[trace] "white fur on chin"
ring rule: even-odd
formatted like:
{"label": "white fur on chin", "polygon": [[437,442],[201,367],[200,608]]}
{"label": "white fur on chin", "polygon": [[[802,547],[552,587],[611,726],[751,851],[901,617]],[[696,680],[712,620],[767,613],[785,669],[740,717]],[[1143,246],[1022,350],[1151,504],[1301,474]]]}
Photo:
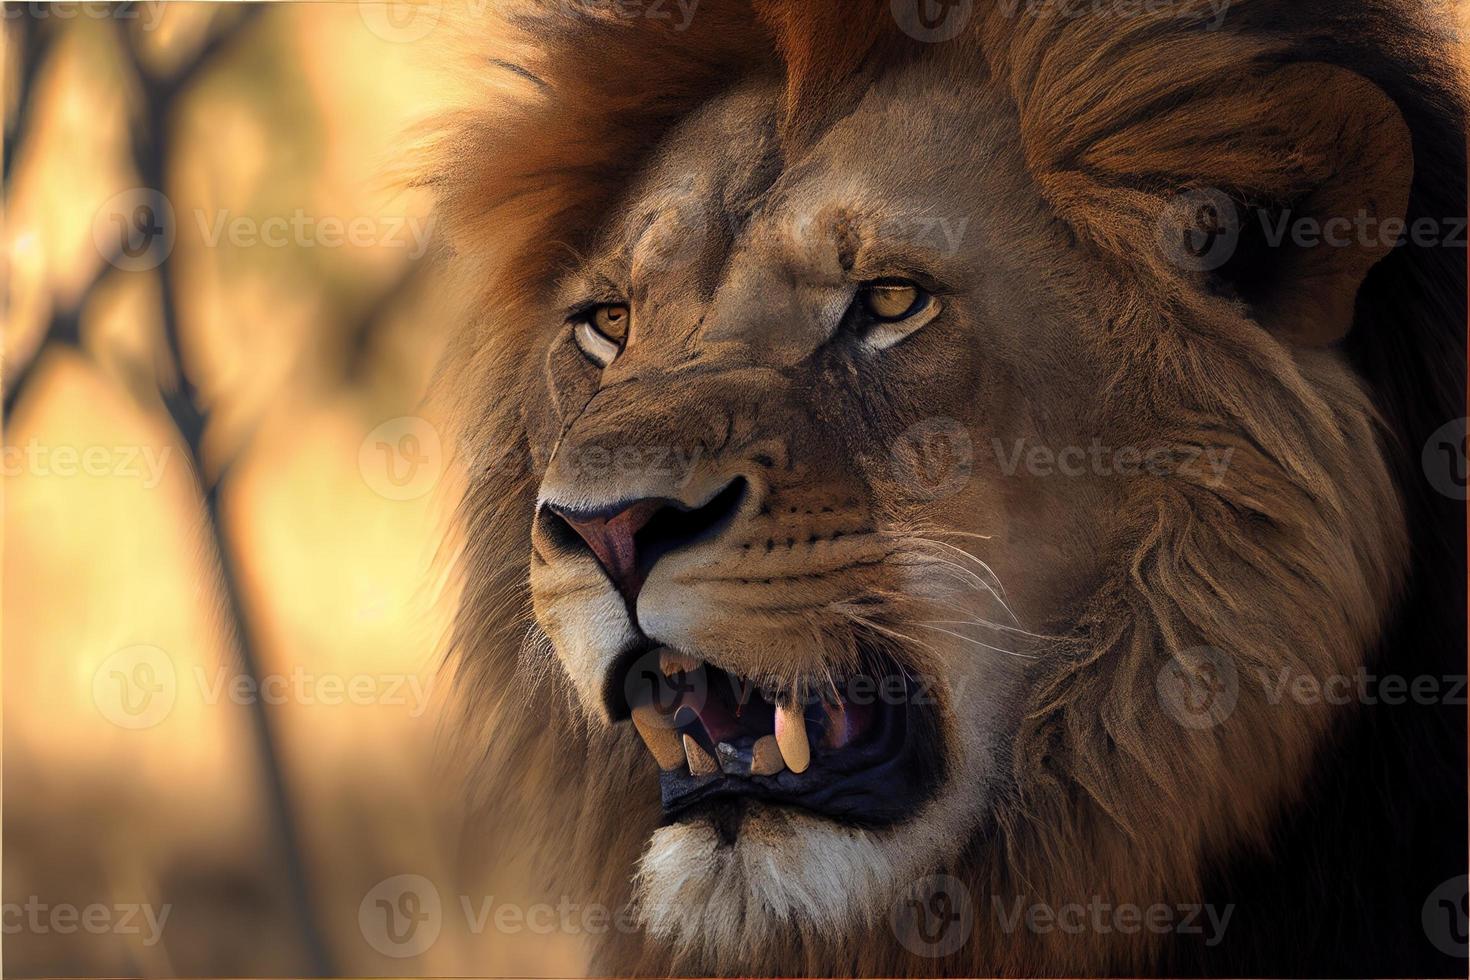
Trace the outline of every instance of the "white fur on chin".
{"label": "white fur on chin", "polygon": [[887,891],[895,879],[888,848],[872,832],[843,826],[806,814],[759,805],[747,811],[735,843],[726,845],[710,820],[702,819],[662,827],[654,834],[640,862],[635,886],[643,926],[656,938],[673,944],[681,955],[729,958],[768,940],[775,928],[829,939],[873,923],[888,907]]}

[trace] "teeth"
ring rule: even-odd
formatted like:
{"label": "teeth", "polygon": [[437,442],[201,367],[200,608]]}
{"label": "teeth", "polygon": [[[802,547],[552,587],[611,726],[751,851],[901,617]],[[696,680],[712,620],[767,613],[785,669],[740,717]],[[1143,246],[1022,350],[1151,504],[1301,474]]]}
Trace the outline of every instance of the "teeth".
{"label": "teeth", "polygon": [[681,750],[678,736],[674,730],[668,726],[664,717],[651,705],[643,705],[632,710],[632,719],[636,729],[661,769],[670,770],[678,767],[684,760],[684,754]]}
{"label": "teeth", "polygon": [[786,767],[795,773],[802,773],[808,768],[810,761],[810,748],[805,728],[804,718],[799,705],[781,704],[776,707],[775,726],[775,738]]}
{"label": "teeth", "polygon": [[840,701],[835,705],[824,702],[823,707],[828,719],[827,731],[824,740],[826,746],[833,749],[839,749],[845,746],[851,738],[849,722],[845,705]]}
{"label": "teeth", "polygon": [[683,749],[691,775],[700,776],[714,774],[720,770],[715,761],[696,741],[686,734],[682,737]]}
{"label": "teeth", "polygon": [[660,668],[665,676],[674,676],[679,673],[693,673],[700,667],[700,662],[694,658],[674,650],[665,648],[660,654]]}
{"label": "teeth", "polygon": [[774,775],[784,770],[786,766],[774,735],[767,735],[757,739],[753,746],[751,772],[754,775],[769,776]]}
{"label": "teeth", "polygon": [[750,752],[741,750],[728,742],[720,742],[716,747],[716,753],[718,764],[722,772],[728,775],[747,776],[751,774],[752,766],[752,756]]}

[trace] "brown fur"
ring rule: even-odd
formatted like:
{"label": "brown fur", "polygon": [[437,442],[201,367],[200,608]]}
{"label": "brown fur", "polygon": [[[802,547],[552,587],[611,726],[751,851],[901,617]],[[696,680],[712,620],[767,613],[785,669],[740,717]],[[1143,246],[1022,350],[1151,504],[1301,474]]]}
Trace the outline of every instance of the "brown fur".
{"label": "brown fur", "polygon": [[[1240,852],[1262,852],[1304,789],[1332,725],[1326,708],[1287,711],[1267,704],[1257,679],[1285,668],[1321,677],[1354,669],[1385,632],[1385,606],[1406,584],[1408,530],[1390,462],[1402,405],[1373,406],[1374,391],[1344,380],[1316,347],[1341,334],[1331,302],[1262,301],[1253,312],[1161,258],[1152,246],[1158,215],[1171,195],[1194,186],[1223,188],[1243,205],[1312,201],[1328,213],[1346,145],[1385,197],[1404,194],[1408,160],[1370,135],[1399,124],[1353,77],[1287,66],[1298,60],[1295,38],[1251,28],[1269,0],[1239,0],[1218,33],[1187,20],[980,14],[963,42],[972,71],[993,74],[1014,102],[1029,176],[1094,269],[1089,288],[1115,313],[1098,339],[1115,381],[1105,412],[1131,429],[1116,438],[1234,451],[1230,481],[1223,488],[1179,474],[1140,481],[1129,488],[1110,535],[1114,573],[1097,585],[1063,647],[1037,667],[1019,731],[1010,747],[1007,794],[955,867],[982,907],[975,936],[951,963],[912,959],[875,927],[875,939],[772,936],[744,962],[671,961],[658,944],[621,935],[599,952],[598,969],[614,972],[942,973],[1006,975],[1149,971],[1159,967],[1164,947],[1128,936],[997,933],[990,897],[1025,895],[1031,901],[1191,902],[1204,895],[1212,869]],[[474,748],[480,802],[495,812],[496,826],[524,823],[552,845],[554,881],[618,908],[641,848],[658,820],[653,773],[625,730],[581,722],[533,626],[529,657],[525,579],[536,477],[545,465],[527,434],[522,406],[549,396],[524,360],[531,315],[553,275],[593,245],[599,216],[634,177],[646,151],[676,123],[741,76],[786,77],[781,134],[793,153],[853,106],[863,89],[886,70],[935,55],[901,36],[876,0],[707,0],[687,32],[584,14],[576,23],[530,19],[476,30],[503,48],[479,56],[516,66],[508,94],[456,121],[432,180],[463,269],[469,326],[446,365],[443,389],[474,452],[464,507],[466,592],[454,639],[455,669],[467,697],[458,741]],[[1161,711],[1154,687],[1162,663],[1201,645],[1231,650],[1242,681],[1233,723],[1199,732],[1182,729]],[[1407,29],[1381,43],[1415,45],[1427,39]]]}

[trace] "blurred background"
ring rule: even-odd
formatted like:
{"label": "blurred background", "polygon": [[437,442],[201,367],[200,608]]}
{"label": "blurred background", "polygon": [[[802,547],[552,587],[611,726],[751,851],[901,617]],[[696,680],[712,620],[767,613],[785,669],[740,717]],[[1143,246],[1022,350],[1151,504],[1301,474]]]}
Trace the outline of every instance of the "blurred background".
{"label": "blurred background", "polygon": [[465,97],[446,68],[437,6],[387,2],[238,5],[119,3],[4,4],[3,539],[3,902],[0,947],[5,975],[569,975],[583,970],[577,937],[495,917],[526,875],[466,882],[458,871],[453,792],[430,774],[439,699],[435,668],[453,599],[439,552],[453,461],[422,401],[449,322],[436,314],[428,197],[393,177],[414,124]]}

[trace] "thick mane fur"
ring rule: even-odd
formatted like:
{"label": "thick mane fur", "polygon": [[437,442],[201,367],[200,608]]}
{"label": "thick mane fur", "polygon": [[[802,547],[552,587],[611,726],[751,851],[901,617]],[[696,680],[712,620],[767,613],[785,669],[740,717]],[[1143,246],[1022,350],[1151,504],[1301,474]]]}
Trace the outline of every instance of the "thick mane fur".
{"label": "thick mane fur", "polygon": [[[1175,476],[1143,485],[1118,516],[1116,576],[1097,588],[1068,643],[1038,668],[995,823],[951,869],[978,897],[977,934],[953,962],[892,959],[889,941],[831,947],[815,936],[776,937],[739,969],[812,974],[1154,972],[1250,975],[1277,970],[1300,948],[1299,970],[1321,974],[1439,974],[1447,962],[1403,960],[1404,949],[1423,949],[1420,905],[1448,868],[1465,866],[1465,719],[1463,706],[1379,706],[1343,719],[1324,705],[1291,711],[1269,704],[1259,682],[1287,670],[1321,676],[1353,670],[1367,647],[1370,671],[1441,677],[1465,674],[1465,512],[1425,483],[1419,453],[1436,428],[1465,414],[1465,250],[1403,246],[1369,274],[1345,349],[1362,386],[1341,383],[1322,352],[1296,350],[1263,332],[1242,329],[1244,305],[1158,257],[1152,244],[1161,207],[1181,189],[1217,187],[1248,209],[1291,206],[1337,165],[1292,129],[1298,85],[1282,68],[1299,63],[1335,64],[1387,92],[1413,134],[1414,174],[1408,220],[1466,215],[1463,85],[1446,10],[1407,0],[1235,0],[1216,30],[1210,4],[1179,0],[1168,17],[1032,12],[1021,3],[981,3],[961,44],[975,71],[996,78],[1013,100],[1030,177],[1100,270],[1094,287],[1116,314],[1104,328],[1118,368],[1112,397],[1145,439],[1235,452],[1227,488]],[[557,270],[580,255],[653,144],[696,108],[750,75],[786,79],[781,135],[793,154],[851,107],[872,78],[932,54],[896,28],[886,0],[706,0],[683,33],[660,21],[596,13],[597,5],[521,2],[499,22],[467,22],[485,99],[452,122],[429,174],[465,285],[466,324],[440,380],[472,462],[462,508],[464,593],[450,663],[465,696],[458,731],[487,827],[478,846],[503,847],[516,826],[546,846],[547,887],[618,907],[630,900],[629,876],[658,817],[655,778],[631,734],[585,726],[527,611],[526,558],[537,468],[518,406],[549,397],[539,364],[525,364],[531,311]],[[1230,942],[1216,948],[1177,934],[1149,948],[1131,936],[1002,935],[990,901],[1086,902],[1096,894],[1116,901],[1239,904]],[[1232,724],[1191,732],[1164,715],[1154,688],[1162,663],[1207,647],[1229,651],[1241,683]],[[718,963],[679,961],[637,935],[620,935],[600,952],[596,968],[609,973],[735,969]],[[1372,613],[1390,593],[1402,597],[1387,624]]]}

